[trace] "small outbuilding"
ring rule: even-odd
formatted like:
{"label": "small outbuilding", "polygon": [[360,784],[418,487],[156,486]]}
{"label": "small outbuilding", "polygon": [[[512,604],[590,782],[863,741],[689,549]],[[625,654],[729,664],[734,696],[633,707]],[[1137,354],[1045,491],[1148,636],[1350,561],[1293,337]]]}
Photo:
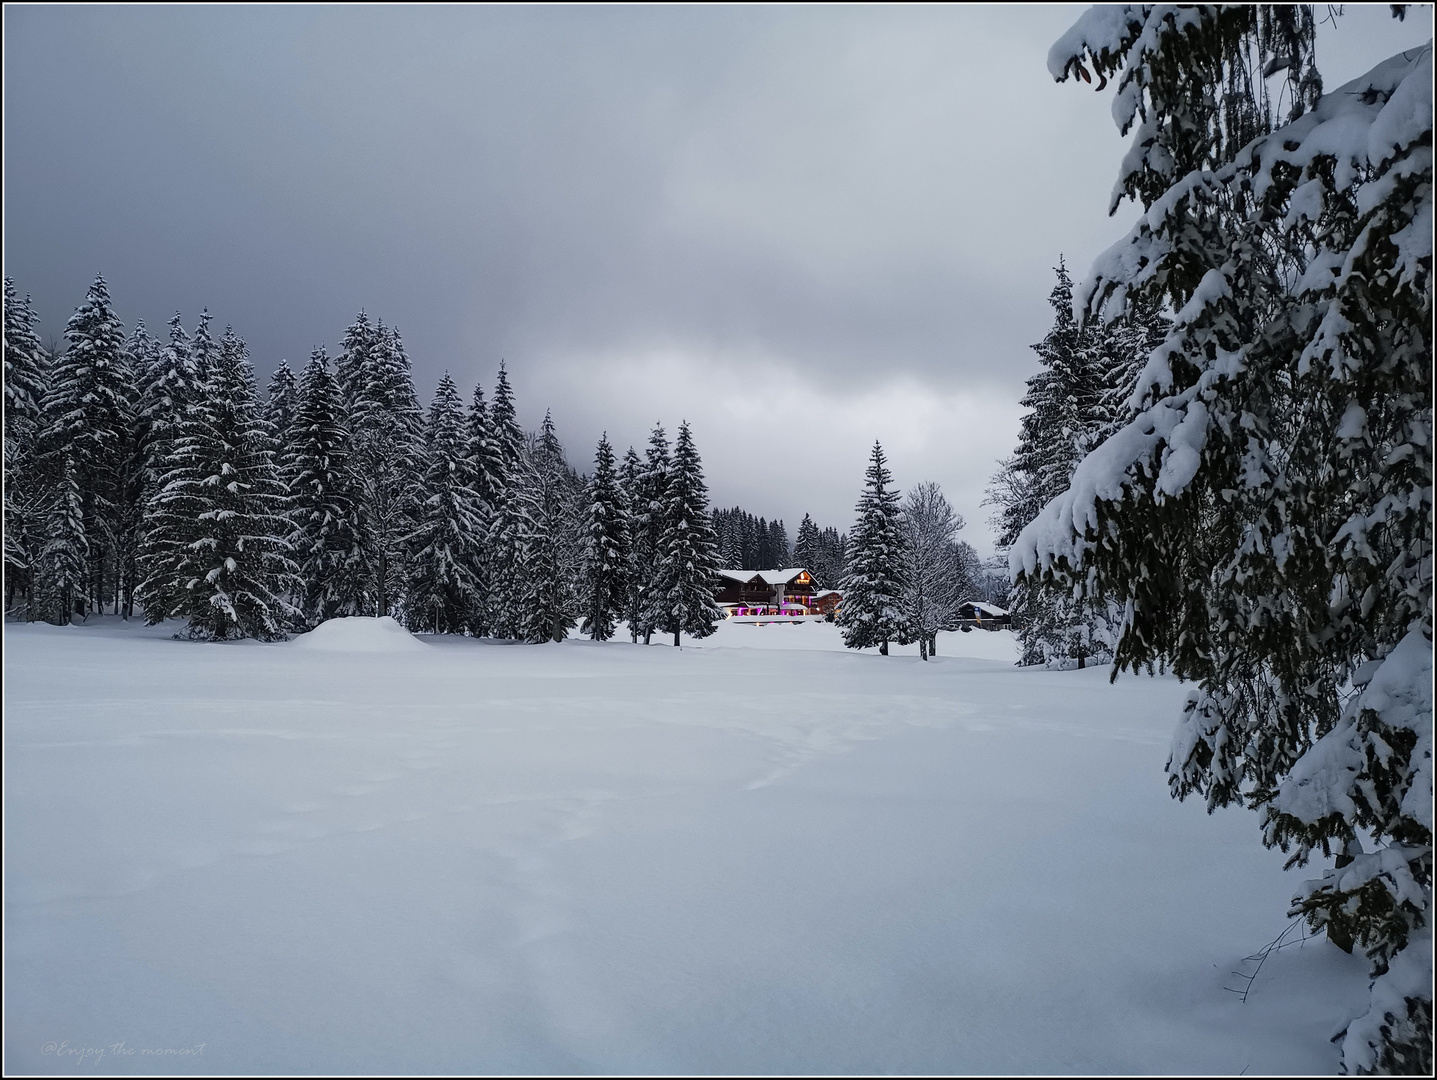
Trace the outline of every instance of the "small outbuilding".
{"label": "small outbuilding", "polygon": [[988,630],[1011,629],[1011,617],[1009,611],[983,601],[966,601],[959,606],[956,613],[959,629],[966,631],[976,628]]}

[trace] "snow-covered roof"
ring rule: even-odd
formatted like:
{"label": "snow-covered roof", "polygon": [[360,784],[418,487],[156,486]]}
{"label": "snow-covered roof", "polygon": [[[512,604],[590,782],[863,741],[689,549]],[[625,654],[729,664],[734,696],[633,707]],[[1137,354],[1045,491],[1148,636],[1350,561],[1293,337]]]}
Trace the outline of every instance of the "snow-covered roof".
{"label": "snow-covered roof", "polygon": [[756,579],[769,586],[786,585],[803,573],[812,574],[803,567],[757,571],[724,569],[717,571],[719,575],[728,579],[746,583]]}
{"label": "snow-covered roof", "polygon": [[982,614],[994,617],[1007,616],[1010,612],[997,606],[980,601],[966,601],[959,607],[964,607],[971,606]]}
{"label": "snow-covered roof", "polygon": [[756,571],[741,570],[721,569],[716,572],[719,576],[742,583],[747,583],[755,579],[758,575]]}
{"label": "snow-covered roof", "polygon": [[828,596],[841,596],[841,593],[837,590],[823,590],[814,594],[814,599],[819,599]]}
{"label": "snow-covered roof", "polygon": [[759,575],[765,582],[771,586],[789,583],[802,574],[807,572],[804,566],[784,569],[778,569],[759,571]]}

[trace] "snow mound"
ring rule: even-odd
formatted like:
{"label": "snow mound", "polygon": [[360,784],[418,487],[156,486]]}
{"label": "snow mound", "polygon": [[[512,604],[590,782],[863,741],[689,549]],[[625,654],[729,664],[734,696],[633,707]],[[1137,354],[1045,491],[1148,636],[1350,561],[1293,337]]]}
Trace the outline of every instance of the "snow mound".
{"label": "snow mound", "polygon": [[343,652],[410,652],[423,650],[425,645],[408,632],[393,617],[355,617],[330,618],[311,631],[295,637],[292,643],[294,647],[320,651]]}

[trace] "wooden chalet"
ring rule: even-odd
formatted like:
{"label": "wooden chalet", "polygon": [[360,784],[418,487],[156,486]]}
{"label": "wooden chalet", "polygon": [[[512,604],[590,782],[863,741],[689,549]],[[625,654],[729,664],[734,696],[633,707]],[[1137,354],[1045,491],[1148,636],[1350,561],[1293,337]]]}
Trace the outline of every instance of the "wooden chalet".
{"label": "wooden chalet", "polygon": [[967,601],[960,605],[956,614],[959,629],[966,631],[976,628],[988,630],[1011,629],[1011,617],[1009,611],[981,601]]}
{"label": "wooden chalet", "polygon": [[[714,598],[727,617],[738,616],[742,617],[772,615],[809,616],[823,613],[815,601],[818,588],[811,573],[803,567],[770,570],[720,570]],[[826,596],[838,597],[829,590]],[[831,607],[836,599],[825,602]]]}

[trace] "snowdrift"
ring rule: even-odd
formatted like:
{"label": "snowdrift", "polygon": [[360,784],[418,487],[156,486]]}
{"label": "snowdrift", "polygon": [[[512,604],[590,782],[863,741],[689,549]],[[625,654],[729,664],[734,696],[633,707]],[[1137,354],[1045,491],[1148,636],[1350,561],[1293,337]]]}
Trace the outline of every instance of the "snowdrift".
{"label": "snowdrift", "polygon": [[295,637],[291,643],[295,648],[333,652],[411,652],[424,650],[426,646],[406,630],[393,617],[345,617],[328,620],[312,631]]}

